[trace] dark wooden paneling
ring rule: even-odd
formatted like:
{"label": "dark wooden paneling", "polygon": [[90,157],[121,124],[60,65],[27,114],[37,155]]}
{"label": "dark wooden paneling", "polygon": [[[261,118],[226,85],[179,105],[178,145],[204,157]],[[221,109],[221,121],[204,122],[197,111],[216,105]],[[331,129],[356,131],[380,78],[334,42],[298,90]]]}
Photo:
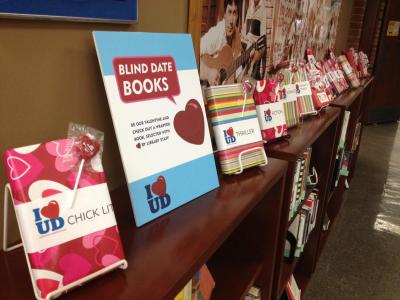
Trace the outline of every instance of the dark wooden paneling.
{"label": "dark wooden paneling", "polygon": [[379,46],[375,63],[374,72],[375,80],[373,89],[371,92],[371,96],[369,108],[369,115],[368,122],[371,123],[398,121],[400,115],[400,95],[398,91],[399,74],[397,70],[400,70],[400,36],[387,36],[387,30],[389,21],[400,21],[400,1],[396,0],[387,0],[380,38]]}

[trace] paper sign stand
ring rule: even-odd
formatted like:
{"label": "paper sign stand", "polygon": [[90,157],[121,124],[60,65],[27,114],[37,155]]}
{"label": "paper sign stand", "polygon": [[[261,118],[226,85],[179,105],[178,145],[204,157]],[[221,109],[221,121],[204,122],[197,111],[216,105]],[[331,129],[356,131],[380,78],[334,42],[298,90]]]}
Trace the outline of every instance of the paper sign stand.
{"label": "paper sign stand", "polygon": [[[126,269],[128,265],[127,261],[124,259],[116,262],[98,271],[93,273],[65,286],[59,288],[51,292],[46,296],[46,300],[54,299],[65,293],[72,288],[80,286],[86,282],[97,277],[109,272],[112,270],[117,268]],[[12,195],[10,185],[7,183],[4,189],[3,226],[3,252],[9,252],[18,248],[22,246],[24,242],[8,247],[8,204],[10,199],[10,195],[12,199]],[[34,292],[37,299],[43,299],[37,292],[33,278],[33,273],[27,252],[24,250],[25,256],[27,263],[30,276]],[[18,222],[19,227],[19,222],[17,214],[16,215]],[[20,239],[23,239],[22,234]]]}
{"label": "paper sign stand", "polygon": [[314,111],[304,113],[300,113],[300,115],[301,119],[302,119],[309,116],[314,116],[318,115],[319,111],[316,110]]}
{"label": "paper sign stand", "polygon": [[241,174],[243,171],[243,167],[242,156],[246,154],[255,150],[260,150],[263,156],[265,162],[264,164],[260,164],[257,166],[264,166],[268,164],[268,160],[266,155],[265,150],[263,147],[253,147],[249,149],[247,149],[239,153],[238,160],[240,168],[240,170],[232,174],[236,175]]}
{"label": "paper sign stand", "polygon": [[22,246],[22,242],[13,246],[8,247],[8,207],[9,195],[11,195],[10,185],[6,184],[4,188],[4,197],[3,218],[3,250],[4,252],[8,252],[16,249]]}

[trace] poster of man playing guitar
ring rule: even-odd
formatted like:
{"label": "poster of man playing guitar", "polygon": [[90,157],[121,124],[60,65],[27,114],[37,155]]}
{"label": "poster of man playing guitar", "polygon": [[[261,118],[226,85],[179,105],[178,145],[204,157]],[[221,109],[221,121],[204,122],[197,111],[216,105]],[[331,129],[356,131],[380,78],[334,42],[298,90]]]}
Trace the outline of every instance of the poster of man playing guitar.
{"label": "poster of man playing guitar", "polygon": [[203,0],[203,7],[211,14],[203,18],[203,28],[206,31],[201,38],[200,45],[200,78],[204,84],[210,86],[240,82],[245,75],[250,76],[256,79],[262,79],[265,73],[266,55],[266,13],[264,0]]}

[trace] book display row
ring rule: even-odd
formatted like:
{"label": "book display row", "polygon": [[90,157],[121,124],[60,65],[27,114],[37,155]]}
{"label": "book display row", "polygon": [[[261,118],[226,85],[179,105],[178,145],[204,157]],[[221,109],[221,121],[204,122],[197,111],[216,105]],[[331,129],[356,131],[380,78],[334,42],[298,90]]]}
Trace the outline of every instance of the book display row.
{"label": "book display row", "polygon": [[[305,200],[307,187],[311,185],[311,184],[315,185],[319,182],[311,182],[311,178],[309,181],[309,172],[311,157],[312,148],[307,148],[304,152],[302,156],[297,159],[296,164],[295,172],[293,182],[293,186],[291,200],[290,204],[289,219],[290,220],[295,216],[297,211],[303,200]],[[315,173],[314,176],[318,176]]]}
{"label": "book display row", "polygon": [[[125,174],[136,226],[140,227],[220,187],[220,182],[214,157],[215,152],[223,175],[234,175],[246,172],[248,168],[268,165],[265,145],[280,141],[290,142],[289,128],[297,127],[307,118],[317,115],[345,90],[360,85],[359,78],[367,75],[365,54],[350,50],[336,59],[332,51],[328,52],[325,60],[317,61],[309,48],[304,60],[277,71],[267,79],[255,81],[249,77],[241,82],[212,86],[202,90],[190,35],[122,32],[94,32],[93,36]],[[4,152],[3,159],[8,178],[5,209],[11,194],[34,292],[37,299],[49,299],[57,297],[75,287],[115,269],[128,267],[101,160],[104,139],[102,133],[82,125],[72,124],[65,138],[30,146],[10,149]],[[317,170],[312,163],[312,148],[307,147],[296,161],[290,198],[289,221],[285,258],[290,261],[300,256],[316,224],[319,203]],[[203,265],[174,300],[210,300],[217,283],[207,266]],[[344,150],[349,114],[345,114],[337,156],[336,187],[339,175],[344,175],[351,156]],[[246,299],[262,299],[261,291],[255,285],[246,294]],[[362,123],[356,128],[351,149],[355,150],[358,146]],[[213,137],[209,134],[208,120],[212,126]],[[299,299],[292,290],[290,299]],[[4,250],[13,250],[4,242]],[[5,233],[8,227],[5,216]]]}
{"label": "book display row", "polygon": [[307,242],[309,236],[316,224],[316,217],[318,209],[318,205],[319,201],[318,196],[318,190],[309,193],[308,197],[302,206],[299,212],[295,217],[290,226],[288,232],[287,244],[285,247],[285,257],[288,262],[292,262],[295,256],[299,258],[304,249],[304,247]]}
{"label": "book display row", "polygon": [[335,166],[334,181],[332,185],[332,189],[336,188],[338,186],[340,177],[341,175],[346,176],[348,175],[347,170],[348,160],[351,159],[347,156],[352,152],[346,151],[346,138],[348,126],[351,112],[346,110],[344,113],[344,116],[340,134],[339,144],[337,150]]}

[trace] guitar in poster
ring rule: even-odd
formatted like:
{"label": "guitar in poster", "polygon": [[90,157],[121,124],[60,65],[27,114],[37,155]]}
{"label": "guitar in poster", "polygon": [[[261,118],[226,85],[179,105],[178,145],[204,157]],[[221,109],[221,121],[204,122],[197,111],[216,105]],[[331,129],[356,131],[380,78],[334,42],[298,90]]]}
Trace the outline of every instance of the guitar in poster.
{"label": "guitar in poster", "polygon": [[93,32],[99,60],[127,181],[137,226],[144,224],[198,197],[219,186],[211,142],[207,124],[203,99],[190,34],[167,34],[124,32]]}
{"label": "guitar in poster", "polygon": [[210,14],[205,16],[206,21],[203,26],[200,44],[200,78],[206,85],[211,86],[241,82],[245,76],[250,76],[256,79],[262,79],[266,73],[267,17],[266,0],[212,0],[203,2],[203,9]]}

